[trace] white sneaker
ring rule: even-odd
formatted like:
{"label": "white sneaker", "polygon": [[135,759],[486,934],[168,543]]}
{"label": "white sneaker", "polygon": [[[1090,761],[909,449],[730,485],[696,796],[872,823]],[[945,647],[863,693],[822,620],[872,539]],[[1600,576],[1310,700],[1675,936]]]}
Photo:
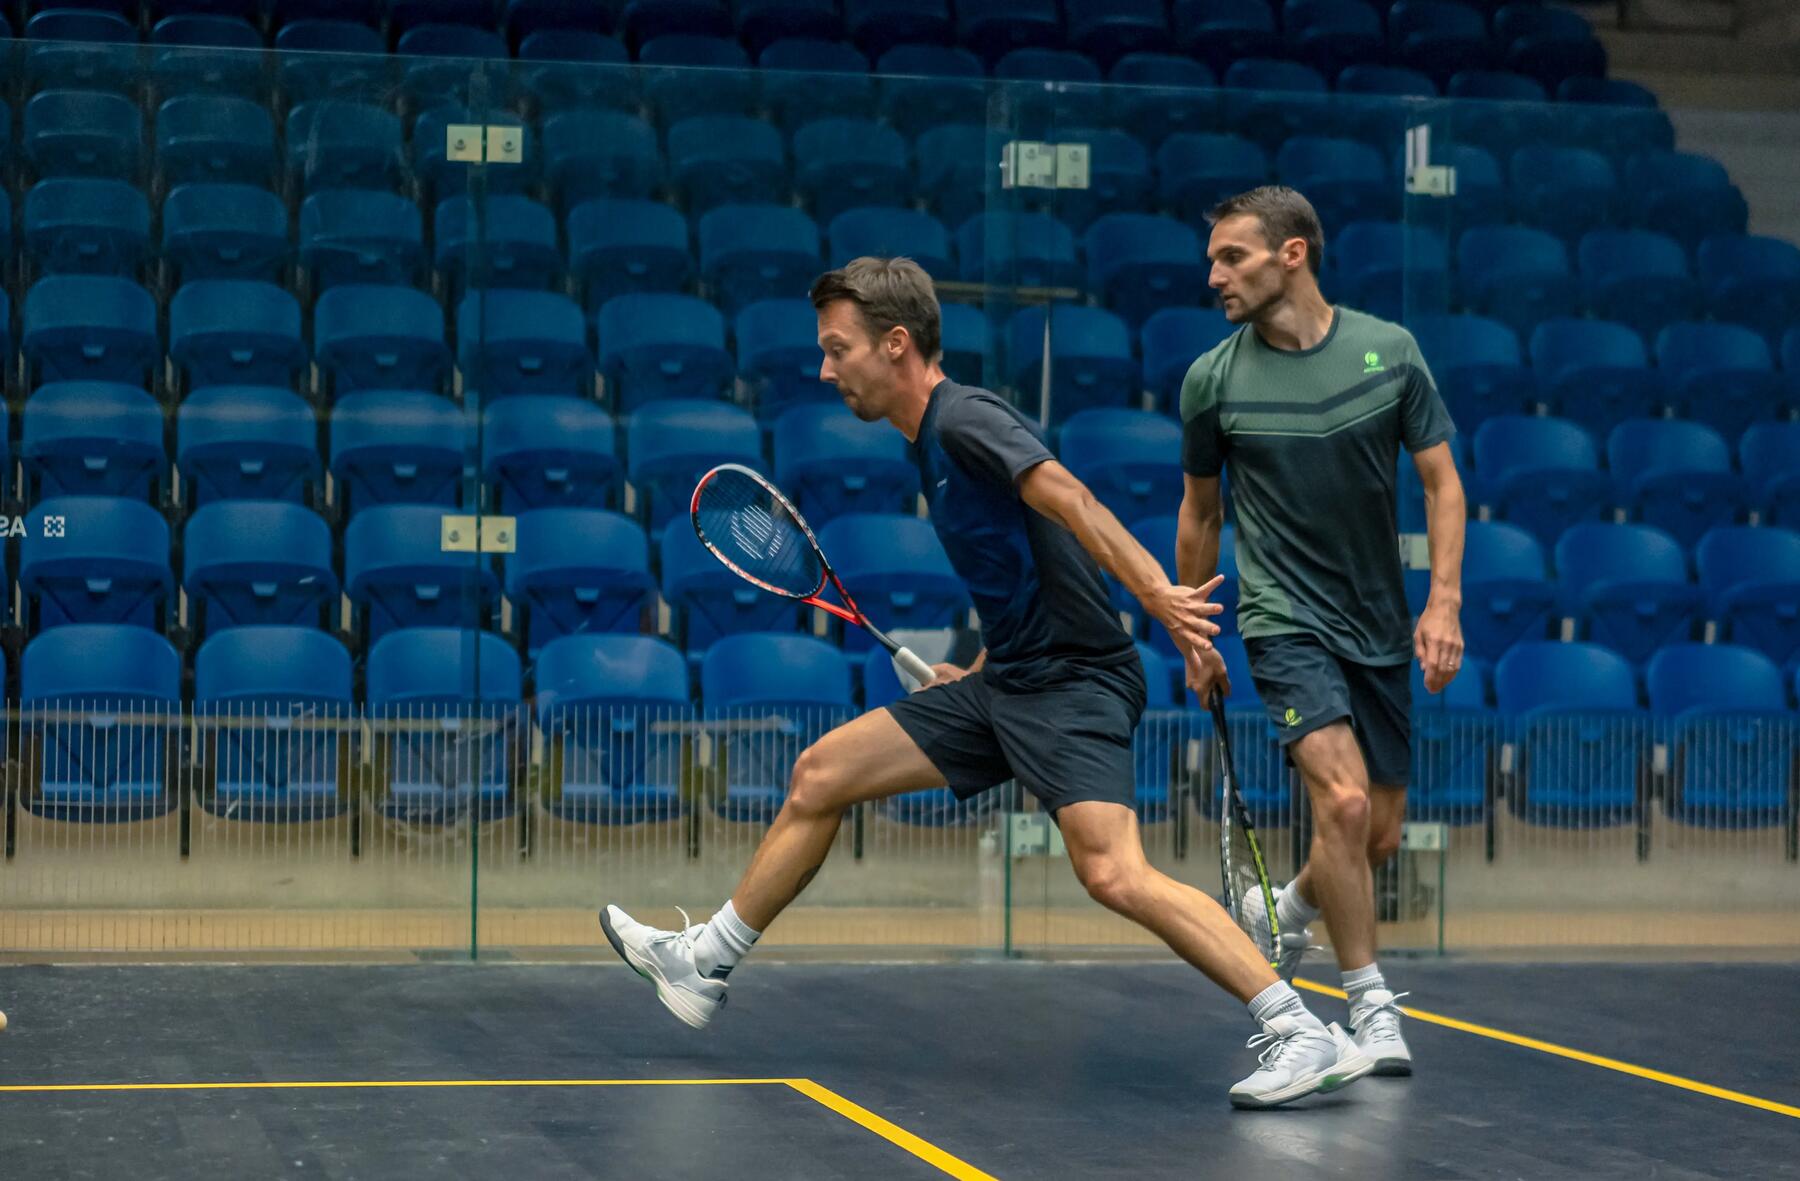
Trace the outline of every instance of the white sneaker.
{"label": "white sneaker", "polygon": [[1338,1090],[1370,1072],[1375,1064],[1336,1023],[1322,1028],[1314,1024],[1303,1024],[1297,1015],[1281,1015],[1263,1023],[1263,1031],[1246,1044],[1251,1048],[1264,1047],[1259,1059],[1259,1068],[1230,1089],[1230,1102],[1238,1108],[1269,1108],[1315,1092],[1324,1093]]}
{"label": "white sneaker", "polygon": [[1396,994],[1384,989],[1375,989],[1364,993],[1350,1007],[1350,1023],[1357,1046],[1374,1061],[1374,1074],[1384,1076],[1409,1076],[1412,1072],[1412,1062],[1409,1049],[1400,1031],[1401,1013],[1397,1001],[1407,993]]}
{"label": "white sneaker", "polygon": [[599,921],[611,946],[634,971],[655,985],[659,1001],[680,1020],[696,1029],[705,1027],[727,1000],[727,983],[701,977],[695,966],[694,941],[705,925],[692,925],[679,932],[651,928],[634,920],[617,906],[609,905],[600,912]]}
{"label": "white sneaker", "polygon": [[[1282,931],[1280,938],[1280,944],[1274,964],[1279,977],[1285,982],[1291,984],[1305,955],[1315,947],[1305,929],[1295,931]],[[1253,935],[1259,949],[1269,947],[1270,934],[1267,908],[1261,890],[1253,890],[1243,902],[1244,915],[1252,927]]]}

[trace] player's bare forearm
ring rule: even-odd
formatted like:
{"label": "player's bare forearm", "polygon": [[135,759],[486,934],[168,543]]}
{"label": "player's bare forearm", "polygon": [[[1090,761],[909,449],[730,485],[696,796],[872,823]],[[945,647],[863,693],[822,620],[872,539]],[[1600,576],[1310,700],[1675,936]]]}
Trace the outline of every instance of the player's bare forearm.
{"label": "player's bare forearm", "polygon": [[1218,479],[1184,476],[1184,496],[1178,516],[1176,548],[1177,578],[1182,585],[1197,586],[1208,581],[1217,573],[1223,520],[1223,510]]}
{"label": "player's bare forearm", "polygon": [[1450,457],[1448,445],[1442,444],[1419,454],[1418,462],[1425,493],[1428,541],[1431,578],[1429,600],[1451,610],[1460,610],[1462,600],[1461,571],[1467,515],[1466,499],[1462,483]]}

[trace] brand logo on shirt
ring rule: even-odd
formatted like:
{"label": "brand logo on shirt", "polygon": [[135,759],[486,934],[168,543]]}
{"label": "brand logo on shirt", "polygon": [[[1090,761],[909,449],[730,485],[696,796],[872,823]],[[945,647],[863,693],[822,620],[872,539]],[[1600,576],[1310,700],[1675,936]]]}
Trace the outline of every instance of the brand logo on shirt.
{"label": "brand logo on shirt", "polygon": [[1290,707],[1286,709],[1284,716],[1284,725],[1290,728],[1296,727],[1302,722],[1302,718],[1296,710]]}
{"label": "brand logo on shirt", "polygon": [[1384,368],[1379,354],[1373,351],[1365,352],[1363,360],[1365,365],[1364,371],[1365,375],[1382,372]]}
{"label": "brand logo on shirt", "polygon": [[936,483],[936,487],[941,488],[945,487],[947,483],[947,477],[941,479]]}

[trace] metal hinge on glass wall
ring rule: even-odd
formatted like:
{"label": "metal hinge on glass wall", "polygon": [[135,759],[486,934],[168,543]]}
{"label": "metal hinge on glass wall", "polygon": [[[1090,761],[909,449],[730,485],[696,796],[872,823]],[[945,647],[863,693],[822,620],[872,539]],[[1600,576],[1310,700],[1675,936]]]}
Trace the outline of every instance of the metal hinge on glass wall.
{"label": "metal hinge on glass wall", "polygon": [[522,162],[523,150],[523,128],[517,126],[497,125],[467,125],[453,124],[446,127],[446,143],[447,159],[452,162],[503,164],[517,164]]}
{"label": "metal hinge on glass wall", "polygon": [[448,515],[441,517],[440,549],[446,552],[514,553],[516,548],[516,518],[511,516]]}
{"label": "metal hinge on glass wall", "polygon": [[1453,167],[1432,165],[1430,161],[1430,126],[1417,126],[1406,131],[1406,164],[1405,187],[1408,194],[1439,197],[1455,196],[1456,191],[1456,171]]}
{"label": "metal hinge on glass wall", "polygon": [[1034,141],[1012,141],[1004,146],[1001,162],[1001,188],[1044,188],[1087,189],[1089,185],[1091,151],[1087,143],[1060,144]]}

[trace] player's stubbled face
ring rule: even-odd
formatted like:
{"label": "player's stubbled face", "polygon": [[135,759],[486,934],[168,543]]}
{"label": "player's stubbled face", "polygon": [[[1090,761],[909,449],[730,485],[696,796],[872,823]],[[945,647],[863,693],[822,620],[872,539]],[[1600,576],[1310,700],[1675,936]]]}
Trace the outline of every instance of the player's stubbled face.
{"label": "player's stubbled face", "polygon": [[1249,215],[1239,215],[1222,220],[1213,227],[1208,246],[1208,256],[1211,262],[1209,284],[1219,295],[1222,309],[1230,323],[1242,323],[1254,320],[1282,297],[1283,270],[1275,253],[1264,236],[1259,218]]}
{"label": "player's stubbled face", "polygon": [[827,305],[818,315],[819,343],[823,353],[819,380],[835,385],[848,408],[864,421],[876,421],[886,416],[885,406],[892,378],[892,364],[868,329],[857,306],[848,300],[841,300]]}

